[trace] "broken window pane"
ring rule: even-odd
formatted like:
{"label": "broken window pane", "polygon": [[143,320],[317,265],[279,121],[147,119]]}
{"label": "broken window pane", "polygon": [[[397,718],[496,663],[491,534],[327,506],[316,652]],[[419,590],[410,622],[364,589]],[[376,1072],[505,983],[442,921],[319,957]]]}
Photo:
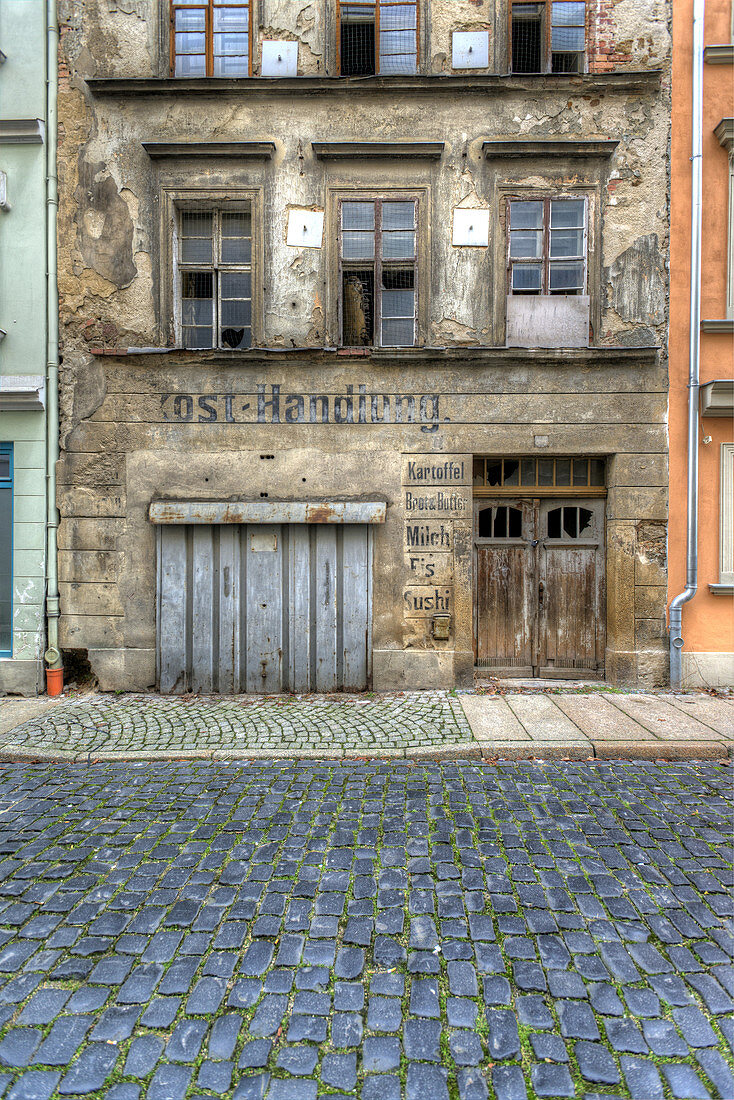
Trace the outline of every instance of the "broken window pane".
{"label": "broken window pane", "polygon": [[346,346],[370,346],[373,341],[374,307],[374,273],[371,269],[355,271],[345,271],[343,276],[342,299],[342,343]]}
{"label": "broken window pane", "polygon": [[544,3],[513,3],[512,8],[511,46],[512,50],[512,71],[516,73],[537,73],[542,71],[543,43],[543,21]]}
{"label": "broken window pane", "polygon": [[492,486],[500,486],[502,482],[502,460],[487,460],[487,485]]}
{"label": "broken window pane", "polygon": [[340,49],[340,73],[346,76],[363,76],[375,74],[375,15],[374,4],[365,4],[341,3]]}
{"label": "broken window pane", "polygon": [[556,508],[548,512],[547,523],[547,538],[561,538],[561,526],[562,508]]}
{"label": "broken window pane", "polygon": [[477,534],[479,538],[491,538],[493,531],[493,510],[490,506],[480,510],[477,516]]}
{"label": "broken window pane", "polygon": [[485,460],[482,458],[474,458],[473,463],[473,485],[483,485],[485,478]]}
{"label": "broken window pane", "polygon": [[504,459],[503,484],[511,486],[518,485],[519,483],[519,462],[517,461]]}
{"label": "broken window pane", "polygon": [[578,533],[579,537],[591,537],[593,533],[592,529],[593,511],[583,508],[578,508]]}
{"label": "broken window pane", "polygon": [[578,509],[574,507],[565,507],[563,510],[563,530],[564,534],[571,538],[575,539],[578,535]]}

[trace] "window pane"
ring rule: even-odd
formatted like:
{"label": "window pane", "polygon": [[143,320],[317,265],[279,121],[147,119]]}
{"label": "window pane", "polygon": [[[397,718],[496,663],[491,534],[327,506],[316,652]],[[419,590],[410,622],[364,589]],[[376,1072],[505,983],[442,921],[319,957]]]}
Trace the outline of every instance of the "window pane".
{"label": "window pane", "polygon": [[190,298],[184,297],[182,301],[182,323],[186,326],[211,326],[213,318],[213,304],[211,299],[203,298]]}
{"label": "window pane", "polygon": [[249,29],[249,22],[247,8],[214,8],[213,26],[214,32],[221,32],[226,31],[247,33]]}
{"label": "window pane", "polygon": [[350,231],[342,233],[342,254],[344,259],[370,259],[374,257],[375,251],[374,232],[354,232]]}
{"label": "window pane", "polygon": [[561,523],[563,508],[556,508],[548,512],[547,523],[547,536],[550,538],[561,538]]}
{"label": "window pane", "polygon": [[342,229],[347,230],[373,230],[375,223],[375,208],[373,202],[343,202],[342,207]]}
{"label": "window pane", "polygon": [[553,52],[583,52],[585,35],[583,27],[554,27],[552,31],[552,37],[551,44]]}
{"label": "window pane", "polygon": [[591,473],[590,484],[594,486],[603,486],[605,483],[605,461],[602,459],[592,459],[590,464],[591,466]]}
{"label": "window pane", "polygon": [[394,54],[382,55],[381,53],[380,70],[381,75],[389,75],[397,73],[412,74],[417,71],[417,59],[416,54]]}
{"label": "window pane", "polygon": [[553,26],[562,25],[578,25],[583,26],[585,23],[585,3],[578,0],[557,0],[552,5],[552,22]]}
{"label": "window pane", "polygon": [[204,10],[193,9],[188,11],[176,11],[175,28],[176,32],[205,32],[205,14]]}
{"label": "window pane", "polygon": [[346,76],[360,76],[373,75],[375,71],[375,17],[373,5],[344,4],[341,9],[340,48],[340,73]]}
{"label": "window pane", "polygon": [[554,463],[552,459],[540,459],[538,462],[538,485],[543,486],[553,486],[553,471]]}
{"label": "window pane", "polygon": [[382,332],[382,346],[412,346],[414,342],[414,323],[412,319],[404,320],[389,319],[383,321]]}
{"label": "window pane", "polygon": [[251,300],[229,299],[223,299],[221,305],[221,324],[223,328],[229,326],[251,326]]}
{"label": "window pane", "polygon": [[584,284],[584,265],[582,260],[570,263],[554,262],[550,264],[550,291],[562,291],[582,289]]}
{"label": "window pane", "polygon": [[374,21],[375,15],[375,7],[374,0],[369,3],[343,3],[341,7],[341,23],[368,22]]}
{"label": "window pane", "polygon": [[587,459],[575,459],[573,462],[573,484],[576,486],[586,486],[588,483],[588,463]]}
{"label": "window pane", "polygon": [[252,277],[249,272],[238,273],[226,272],[222,272],[220,276],[221,292],[222,298],[251,298],[251,281]]}
{"label": "window pane", "polygon": [[232,77],[245,76],[249,75],[249,59],[247,55],[241,56],[223,56],[219,57],[215,56],[213,60],[213,75],[219,77]]}
{"label": "window pane", "polygon": [[525,3],[514,3],[512,7],[511,45],[512,49],[512,72],[521,72],[536,73],[541,71],[544,51],[543,40],[542,12],[545,5]]}
{"label": "window pane", "polygon": [[523,231],[511,230],[510,251],[511,257],[516,259],[525,258],[540,258],[542,255],[542,231],[530,230],[521,230]]}
{"label": "window pane", "polygon": [[0,453],[0,479],[8,479],[10,476],[10,455],[7,453]]}
{"label": "window pane", "polygon": [[482,458],[474,458],[473,463],[473,485],[483,485],[485,478],[485,460]]}
{"label": "window pane", "polygon": [[556,459],[556,485],[563,486],[569,486],[571,477],[571,462],[567,459]]}
{"label": "window pane", "polygon": [[213,303],[212,299],[213,283],[213,276],[211,272],[186,272],[182,272],[182,328],[183,346],[187,348],[211,348],[213,344]]}
{"label": "window pane", "polygon": [[551,231],[550,246],[550,257],[577,257],[583,255],[583,229],[555,229]]}
{"label": "window pane", "polygon": [[415,225],[415,204],[411,202],[384,202],[382,206],[382,230],[413,229]]}
{"label": "window pane", "polygon": [[211,349],[214,345],[213,341],[212,328],[184,327],[182,331],[183,341],[183,347],[187,349]]}
{"label": "window pane", "polygon": [[521,470],[522,484],[526,486],[534,486],[536,483],[536,464],[535,459],[523,459],[521,463]]}
{"label": "window pane", "polygon": [[[380,7],[380,21],[381,29],[388,30],[416,28],[417,23],[416,16],[416,7],[415,3],[405,4],[391,4],[382,0]],[[413,38],[413,47],[415,44],[415,32]]]}
{"label": "window pane", "polygon": [[542,269],[540,264],[518,264],[513,266],[512,271],[512,289],[518,291],[540,291],[541,287]]}
{"label": "window pane", "polygon": [[239,33],[231,33],[218,33],[213,35],[213,47],[215,56],[232,55],[244,56],[248,51],[248,35]]}
{"label": "window pane", "polygon": [[384,259],[406,259],[413,258],[415,254],[415,233],[411,231],[391,231],[383,233],[382,244],[382,254]]}
{"label": "window pane", "polygon": [[184,32],[186,33],[176,33],[175,38],[175,51],[177,55],[196,54],[203,54],[205,51],[205,34]]}
{"label": "window pane", "polygon": [[414,292],[411,290],[393,290],[389,291],[383,291],[382,298],[382,311],[383,317],[398,317],[405,318],[414,316]]}
{"label": "window pane", "polygon": [[581,200],[552,200],[551,205],[551,228],[583,228],[585,221],[584,215],[585,201]]}
{"label": "window pane", "polygon": [[501,460],[487,460],[487,486],[500,486],[502,477],[502,464]]}
{"label": "window pane", "polygon": [[193,263],[210,263],[212,259],[212,214],[192,211],[181,211],[181,226],[180,249],[182,262]]}
{"label": "window pane", "polygon": [[200,76],[205,75],[206,70],[205,63],[205,57],[203,55],[183,56],[176,57],[175,72],[175,76]]}
{"label": "window pane", "polygon": [[240,263],[249,264],[251,261],[251,241],[249,237],[241,238],[227,237],[222,239],[221,246],[221,260],[225,263]]}
{"label": "window pane", "polygon": [[514,230],[519,229],[541,229],[543,224],[543,203],[539,201],[511,201],[510,206],[510,228]]}
{"label": "window pane", "polygon": [[583,53],[574,53],[555,51],[552,54],[552,64],[551,68],[553,73],[578,73],[582,71]]}
{"label": "window pane", "polygon": [[251,215],[249,211],[243,211],[239,212],[224,212],[221,217],[222,225],[222,234],[226,237],[249,237],[251,234]]}

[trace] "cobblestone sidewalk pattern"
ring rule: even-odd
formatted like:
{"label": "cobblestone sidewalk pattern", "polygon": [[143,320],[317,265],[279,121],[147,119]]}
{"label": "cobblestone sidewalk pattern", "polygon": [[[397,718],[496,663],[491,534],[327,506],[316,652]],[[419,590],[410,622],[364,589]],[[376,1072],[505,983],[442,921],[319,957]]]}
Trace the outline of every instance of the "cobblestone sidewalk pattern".
{"label": "cobblestone sidewalk pattern", "polygon": [[732,900],[731,769],[715,764],[552,763],[262,762],[169,761],[145,764],[0,765],[0,1095],[12,1100],[100,1096],[113,1100],[181,1100],[225,1095],[233,1100],[488,1100],[538,1100],[548,1098],[649,1100],[734,1097],[734,904]]}

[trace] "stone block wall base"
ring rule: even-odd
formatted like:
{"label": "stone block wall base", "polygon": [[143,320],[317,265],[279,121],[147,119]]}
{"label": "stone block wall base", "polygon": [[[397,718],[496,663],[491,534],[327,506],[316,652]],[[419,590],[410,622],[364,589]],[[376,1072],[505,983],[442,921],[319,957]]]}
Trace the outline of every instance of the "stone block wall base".
{"label": "stone block wall base", "polygon": [[471,688],[473,684],[473,655],[471,651],[429,650],[410,649],[404,650],[384,650],[374,649],[373,654],[373,687],[375,691],[448,689],[455,687]]}
{"label": "stone block wall base", "polygon": [[100,690],[105,691],[144,691],[155,687],[156,679],[156,656],[155,649],[89,649],[88,657],[92,670],[98,681]]}
{"label": "stone block wall base", "polygon": [[45,678],[43,662],[37,659],[27,660],[9,660],[0,660],[0,692],[25,696],[34,696],[45,692]]}
{"label": "stone block wall base", "polygon": [[667,686],[669,682],[669,665],[667,651],[660,649],[640,649],[632,651],[607,650],[605,661],[605,680],[616,687],[627,687],[634,688]]}
{"label": "stone block wall base", "polygon": [[682,682],[684,688],[734,688],[734,653],[724,652],[684,652],[682,656]]}

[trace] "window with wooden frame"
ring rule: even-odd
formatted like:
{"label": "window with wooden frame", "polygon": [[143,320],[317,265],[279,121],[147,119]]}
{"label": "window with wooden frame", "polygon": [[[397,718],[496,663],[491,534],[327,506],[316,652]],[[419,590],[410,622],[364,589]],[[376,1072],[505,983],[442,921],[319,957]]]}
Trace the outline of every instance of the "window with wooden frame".
{"label": "window with wooden frame", "polygon": [[342,346],[360,346],[397,347],[414,345],[416,330],[416,291],[417,273],[416,240],[418,203],[416,199],[391,198],[387,199],[344,199],[339,202],[340,330]]}
{"label": "window with wooden frame", "polygon": [[604,495],[606,479],[604,458],[594,457],[494,457],[476,456],[473,461],[473,483],[475,495],[569,495],[580,494],[585,496]]}
{"label": "window with wooden frame", "polygon": [[252,44],[252,1],[234,3],[229,0],[170,0],[170,71],[172,76],[187,77],[245,77],[251,74]]}
{"label": "window with wooden frame", "polygon": [[215,348],[237,350],[250,347],[252,342],[252,246],[251,209],[248,203],[222,209],[211,207],[190,207],[179,209],[177,247],[178,316],[181,347],[193,349]]}
{"label": "window with wooden frame", "polygon": [[339,73],[343,76],[355,76],[413,74],[417,72],[419,56],[419,0],[337,0],[337,24]]}
{"label": "window with wooden frame", "polygon": [[584,0],[538,0],[534,2],[510,0],[510,68],[513,73],[580,73],[585,71],[586,31],[586,5]]}
{"label": "window with wooden frame", "polygon": [[586,293],[587,271],[587,203],[585,198],[543,198],[507,199],[508,249],[508,293],[515,295],[582,295]]}

